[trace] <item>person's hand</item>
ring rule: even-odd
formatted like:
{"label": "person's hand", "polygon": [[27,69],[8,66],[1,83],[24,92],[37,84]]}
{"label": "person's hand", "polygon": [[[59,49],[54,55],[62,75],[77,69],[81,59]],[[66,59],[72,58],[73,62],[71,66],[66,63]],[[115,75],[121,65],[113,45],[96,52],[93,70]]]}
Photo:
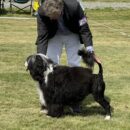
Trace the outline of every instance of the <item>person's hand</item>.
{"label": "person's hand", "polygon": [[94,51],[94,50],[93,46],[88,46],[87,45],[86,50],[88,53],[93,53]]}
{"label": "person's hand", "polygon": [[95,55],[93,46],[88,46],[87,45],[86,50],[89,54],[93,54],[94,61],[101,64],[101,60]]}

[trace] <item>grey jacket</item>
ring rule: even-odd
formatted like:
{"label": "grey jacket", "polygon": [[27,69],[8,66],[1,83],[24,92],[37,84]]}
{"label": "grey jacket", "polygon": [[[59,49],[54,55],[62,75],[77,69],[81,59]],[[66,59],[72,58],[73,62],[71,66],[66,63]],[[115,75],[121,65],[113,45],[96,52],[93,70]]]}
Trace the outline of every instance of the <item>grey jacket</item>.
{"label": "grey jacket", "polygon": [[[74,33],[78,34],[81,42],[83,44],[86,46],[92,46],[93,44],[92,39],[92,35],[89,26],[87,22],[87,19],[79,3],[75,0],[63,0],[64,2],[63,17],[64,23],[67,28]],[[41,6],[38,11],[37,22],[37,30],[38,34],[36,44],[40,44],[46,48],[47,48],[48,40],[53,37],[56,33],[58,28],[58,21],[56,20],[51,20],[49,17],[45,16]],[[43,52],[44,54],[47,52]],[[45,48],[44,51],[46,50]]]}

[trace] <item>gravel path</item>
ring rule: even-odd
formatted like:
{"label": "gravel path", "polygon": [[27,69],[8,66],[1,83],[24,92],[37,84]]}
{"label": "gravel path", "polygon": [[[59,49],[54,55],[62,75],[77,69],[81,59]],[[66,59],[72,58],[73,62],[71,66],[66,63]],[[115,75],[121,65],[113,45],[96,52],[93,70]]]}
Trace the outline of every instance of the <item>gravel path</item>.
{"label": "gravel path", "polygon": [[[82,2],[82,1],[83,0],[78,0],[81,1],[82,6],[85,8],[93,9],[97,9],[101,8],[99,9],[107,8],[122,9],[122,8],[125,9],[123,8],[130,9],[130,1],[129,3],[127,2],[128,3],[124,2]],[[5,4],[5,8],[9,8],[9,2],[6,1]],[[23,5],[24,4],[19,5],[22,7],[26,5],[25,4]]]}
{"label": "gravel path", "polygon": [[84,8],[94,9],[98,9],[101,8],[99,9],[108,8],[121,9],[130,9],[130,1],[129,3],[123,2],[81,2]]}

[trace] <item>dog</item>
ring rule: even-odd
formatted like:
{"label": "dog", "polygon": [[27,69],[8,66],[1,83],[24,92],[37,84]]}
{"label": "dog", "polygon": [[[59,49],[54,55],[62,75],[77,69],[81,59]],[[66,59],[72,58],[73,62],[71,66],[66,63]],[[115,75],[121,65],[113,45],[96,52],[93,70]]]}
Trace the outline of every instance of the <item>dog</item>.
{"label": "dog", "polygon": [[[108,120],[112,117],[111,116],[110,103],[105,99],[104,95],[105,87],[105,83],[103,79],[103,69],[101,63],[97,62],[97,63],[99,67],[99,73],[97,74],[93,74],[92,69],[87,68],[83,67],[72,67],[60,65],[56,65],[53,61],[43,54],[37,53],[38,54],[30,55],[26,60],[25,65],[29,71],[31,76],[34,80],[38,82],[39,86],[38,88],[39,90],[40,100],[41,104],[41,108],[45,114],[46,113],[48,116],[55,117],[61,117],[64,113],[64,107],[67,106],[73,107],[74,106],[81,103],[85,98],[87,95],[92,94],[96,102],[98,102],[104,109],[106,114],[105,119]],[[83,59],[83,60],[86,64],[88,63],[87,59],[87,55],[86,51],[82,50],[81,49],[78,53]]]}

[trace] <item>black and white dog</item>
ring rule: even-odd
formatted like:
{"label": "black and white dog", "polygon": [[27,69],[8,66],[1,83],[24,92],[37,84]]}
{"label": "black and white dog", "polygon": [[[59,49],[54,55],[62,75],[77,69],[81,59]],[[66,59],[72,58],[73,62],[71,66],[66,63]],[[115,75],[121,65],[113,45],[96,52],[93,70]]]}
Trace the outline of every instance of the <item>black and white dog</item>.
{"label": "black and white dog", "polygon": [[[96,101],[103,107],[106,113],[106,115],[105,119],[109,120],[111,116],[110,104],[109,103],[104,97],[105,84],[103,80],[103,71],[102,66],[99,62],[98,64],[99,68],[99,73],[97,74],[93,74],[91,69],[80,67],[72,67],[57,65],[54,64],[53,61],[46,56],[42,54],[36,54],[28,57],[25,63],[25,65],[30,72],[30,74],[34,80],[38,82],[39,83],[39,87],[40,101],[42,106],[42,110],[45,112],[46,110],[46,114],[53,117],[58,117],[62,116],[64,111],[64,107],[67,106],[73,107],[74,106],[81,103],[85,98],[87,95],[92,94],[95,100]],[[80,49],[79,53],[82,57],[85,63],[87,63],[87,54],[85,51],[81,50]]]}

